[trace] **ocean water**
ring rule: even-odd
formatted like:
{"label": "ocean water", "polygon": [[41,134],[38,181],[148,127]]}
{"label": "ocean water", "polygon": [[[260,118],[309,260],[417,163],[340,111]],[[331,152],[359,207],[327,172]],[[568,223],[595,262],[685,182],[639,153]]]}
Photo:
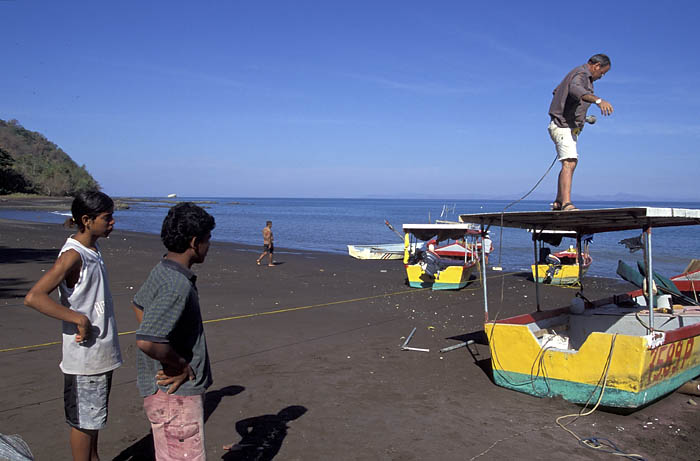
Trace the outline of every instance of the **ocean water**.
{"label": "ocean water", "polygon": [[[261,230],[267,220],[272,220],[276,247],[297,250],[313,250],[334,253],[347,253],[347,244],[399,243],[403,241],[383,223],[388,220],[399,233],[403,223],[425,223],[439,219],[457,220],[459,214],[487,212],[499,212],[510,203],[506,201],[462,200],[372,199],[241,198],[178,197],[178,200],[209,201],[214,203],[201,205],[217,220],[212,240],[258,245],[262,244]],[[675,275],[682,272],[692,258],[700,258],[700,229],[696,226],[653,229],[652,250],[655,270],[667,276]],[[490,265],[501,265],[505,271],[529,270],[534,256],[530,234],[524,230],[491,228],[494,251],[490,258]],[[641,250],[633,254],[618,242],[623,239],[640,235],[641,231],[626,231],[595,235],[590,250],[593,260],[588,276],[617,278],[615,272],[619,258],[631,264],[643,258]],[[115,212],[116,227],[120,229],[159,234],[162,221],[167,212],[167,204],[145,201],[130,204],[132,208]],[[700,208],[700,203],[692,202],[577,202],[577,206],[584,209],[641,206],[688,208]],[[47,212],[0,210],[0,218],[59,223],[65,221],[65,215]],[[548,210],[549,204],[543,201],[522,201],[507,211],[527,211]],[[564,239],[559,249],[576,242],[571,239]]]}

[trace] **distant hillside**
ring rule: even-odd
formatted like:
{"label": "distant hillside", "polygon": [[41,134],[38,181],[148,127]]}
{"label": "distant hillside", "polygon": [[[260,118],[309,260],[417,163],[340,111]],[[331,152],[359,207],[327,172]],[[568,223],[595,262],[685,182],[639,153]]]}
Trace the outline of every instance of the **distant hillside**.
{"label": "distant hillside", "polygon": [[51,196],[68,196],[84,190],[99,190],[100,186],[86,170],[85,165],[79,166],[60,148],[48,140],[40,133],[27,130],[16,120],[5,121],[0,119],[0,194],[6,194],[18,192],[39,194]]}

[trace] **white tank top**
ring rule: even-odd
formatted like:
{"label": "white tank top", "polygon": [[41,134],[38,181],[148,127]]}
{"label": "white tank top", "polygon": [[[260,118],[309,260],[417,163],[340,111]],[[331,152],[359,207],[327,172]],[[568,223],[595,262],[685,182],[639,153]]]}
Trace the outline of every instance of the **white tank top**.
{"label": "white tank top", "polygon": [[61,304],[86,316],[92,324],[90,339],[81,345],[75,341],[78,326],[69,322],[63,322],[63,359],[59,366],[65,374],[85,375],[100,374],[117,368],[122,364],[112,298],[109,288],[106,270],[99,248],[95,251],[86,247],[70,236],[67,240],[59,254],[72,249],[80,255],[82,263],[78,281],[73,288],[68,288],[64,279],[59,286],[59,293]]}

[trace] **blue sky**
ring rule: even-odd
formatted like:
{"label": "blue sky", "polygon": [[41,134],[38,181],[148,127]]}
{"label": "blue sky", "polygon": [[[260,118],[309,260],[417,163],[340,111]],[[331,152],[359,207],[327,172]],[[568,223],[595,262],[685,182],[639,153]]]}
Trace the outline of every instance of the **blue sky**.
{"label": "blue sky", "polygon": [[[377,1],[159,2],[74,2],[0,0],[4,64],[0,76],[0,119],[17,119],[28,129],[42,133],[90,171],[109,195],[159,196],[174,192],[182,196],[352,197],[519,198],[540,178],[556,154],[546,129],[551,92],[568,71],[599,51],[612,57],[612,70],[596,84],[596,93],[614,104],[615,114],[603,120],[595,106],[598,123],[585,129],[579,140],[580,162],[574,178],[573,198],[630,194],[661,199],[700,200],[698,187],[700,126],[700,41],[696,36],[700,3],[691,1],[555,2]],[[558,164],[532,196],[553,199]]]}

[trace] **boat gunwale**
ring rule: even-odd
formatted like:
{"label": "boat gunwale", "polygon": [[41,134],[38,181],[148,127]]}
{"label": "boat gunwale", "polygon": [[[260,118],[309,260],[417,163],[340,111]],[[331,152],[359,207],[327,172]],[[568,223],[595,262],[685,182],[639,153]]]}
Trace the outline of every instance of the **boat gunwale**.
{"label": "boat gunwale", "polygon": [[695,324],[689,325],[672,330],[664,331],[664,340],[661,345],[667,344],[694,337],[700,336],[700,322]]}
{"label": "boat gunwale", "polygon": [[[485,329],[496,324],[520,326],[525,326],[562,315],[573,315],[568,307],[564,307],[551,310],[529,313],[503,319],[485,322]],[[664,334],[664,338],[663,342],[655,344],[654,348],[694,337],[700,337],[700,322],[666,331],[656,330]],[[616,334],[604,331],[596,331],[590,333],[610,334],[608,335]],[[641,336],[639,335],[626,335],[629,336]],[[620,314],[621,317],[628,314]],[[590,310],[596,308],[586,308]]]}

